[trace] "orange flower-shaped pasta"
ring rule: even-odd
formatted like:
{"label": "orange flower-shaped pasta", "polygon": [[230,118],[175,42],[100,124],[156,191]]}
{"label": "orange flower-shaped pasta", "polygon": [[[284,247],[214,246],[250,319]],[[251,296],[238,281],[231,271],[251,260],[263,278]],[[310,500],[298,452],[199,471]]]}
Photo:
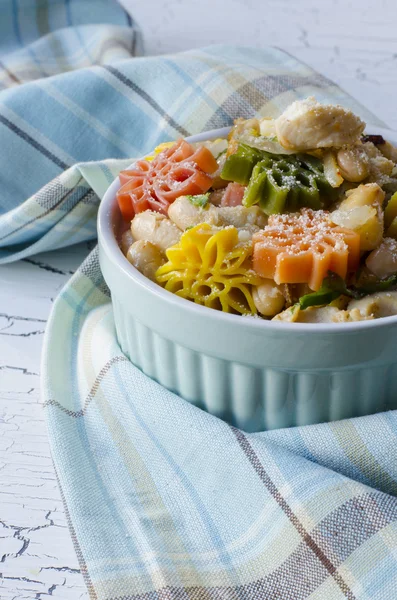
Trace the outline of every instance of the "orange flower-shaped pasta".
{"label": "orange flower-shaped pasta", "polygon": [[273,215],[269,217],[268,224],[264,229],[253,236],[254,251],[253,256],[253,265],[256,272],[263,277],[273,279],[277,284],[286,283],[307,283],[311,289],[317,291],[321,286],[323,280],[327,275],[328,271],[333,271],[344,279],[348,272],[354,272],[358,267],[360,255],[360,236],[351,230],[334,225],[329,219],[329,213],[325,211],[314,211],[310,209],[302,209],[300,214],[289,214]]}
{"label": "orange flower-shaped pasta", "polygon": [[119,176],[121,187],[117,195],[120,210],[125,221],[131,221],[135,214],[150,209],[166,215],[170,204],[178,197],[184,195],[195,195],[207,192],[213,183],[210,175],[218,169],[217,162],[209,150],[203,146],[195,150],[186,140],[180,139],[170,147],[164,150],[150,161],[146,160],[138,160],[132,169],[121,172]]}
{"label": "orange flower-shaped pasta", "polygon": [[208,224],[200,224],[185,232],[178,243],[166,251],[168,262],[159,268],[155,275],[157,282],[171,292],[177,295],[203,305],[230,313],[247,314],[256,314],[257,312],[252,296],[252,285],[259,285],[261,280],[252,269],[251,257],[252,253],[252,242],[239,244],[237,228],[231,227],[215,230]]}

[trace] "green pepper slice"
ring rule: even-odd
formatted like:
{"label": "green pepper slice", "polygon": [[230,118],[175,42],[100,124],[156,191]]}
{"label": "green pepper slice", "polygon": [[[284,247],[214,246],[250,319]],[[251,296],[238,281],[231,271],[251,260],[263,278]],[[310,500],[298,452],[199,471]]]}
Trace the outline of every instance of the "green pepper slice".
{"label": "green pepper slice", "polygon": [[228,156],[223,167],[221,174],[221,178],[227,181],[231,181],[236,182],[242,185],[247,185],[250,179],[254,167],[261,159],[261,152],[244,144],[240,144],[238,147],[236,152]]}
{"label": "green pepper slice", "polygon": [[353,286],[348,287],[345,282],[340,276],[333,272],[329,271],[327,276],[323,281],[321,288],[316,292],[307,294],[298,299],[301,309],[305,309],[311,306],[320,306],[327,305],[340,296],[344,295],[356,299],[358,299],[370,294],[395,289],[397,286],[397,274],[392,275],[386,279],[381,280],[357,287]]}
{"label": "green pepper slice", "polygon": [[317,291],[303,296],[299,300],[300,308],[303,310],[309,307],[314,306],[321,306],[328,305],[342,294],[336,291],[328,290],[324,287]]}
{"label": "green pepper slice", "polygon": [[324,279],[320,288],[318,291],[307,294],[298,299],[301,309],[305,309],[311,306],[320,306],[329,304],[341,295],[345,295],[356,298],[361,297],[358,292],[357,292],[352,289],[347,288],[346,283],[341,277],[332,271],[328,271],[328,276]]}

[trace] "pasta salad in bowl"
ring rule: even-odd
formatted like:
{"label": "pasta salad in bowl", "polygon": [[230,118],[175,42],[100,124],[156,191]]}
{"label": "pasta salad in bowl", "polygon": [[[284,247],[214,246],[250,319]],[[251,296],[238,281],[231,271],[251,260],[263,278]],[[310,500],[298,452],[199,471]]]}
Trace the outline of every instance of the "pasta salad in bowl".
{"label": "pasta salad in bowl", "polygon": [[117,194],[120,211],[129,227],[122,237],[122,248],[128,260],[145,275],[169,291],[193,302],[225,312],[293,322],[348,322],[372,319],[397,314],[397,231],[397,149],[379,135],[363,135],[365,124],[355,115],[339,106],[324,106],[311,99],[293,103],[278,119],[238,119],[226,139],[191,144],[184,140],[160,145],[153,154],[120,174],[121,187]]}
{"label": "pasta salad in bowl", "polygon": [[[397,380],[394,374],[393,343],[397,328],[397,148],[378,130],[364,134],[365,123],[349,110],[337,105],[323,105],[312,98],[292,103],[277,119],[262,117],[236,120],[233,127],[159,145],[152,153],[130,165],[111,186],[101,204],[98,218],[100,263],[112,296],[116,328],[121,348],[139,368],[186,399],[246,430],[305,424],[373,412],[393,405]],[[352,393],[366,398],[352,400]],[[375,387],[382,380],[381,392]]]}

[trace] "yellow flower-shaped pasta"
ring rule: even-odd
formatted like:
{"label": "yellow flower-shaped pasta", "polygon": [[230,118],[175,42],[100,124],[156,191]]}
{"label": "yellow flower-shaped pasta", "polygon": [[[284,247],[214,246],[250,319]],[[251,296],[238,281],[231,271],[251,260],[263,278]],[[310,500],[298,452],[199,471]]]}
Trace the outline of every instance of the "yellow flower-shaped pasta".
{"label": "yellow flower-shaped pasta", "polygon": [[168,262],[159,268],[155,275],[157,282],[171,292],[177,295],[203,305],[230,313],[247,314],[258,314],[252,296],[252,285],[259,285],[261,280],[252,269],[251,259],[252,251],[252,246],[251,242],[239,244],[237,228],[231,227],[215,230],[208,224],[200,224],[185,232],[178,243],[168,249],[166,253]]}
{"label": "yellow flower-shaped pasta", "polygon": [[162,151],[171,147],[176,143],[174,142],[164,142],[160,144],[153,150],[153,154],[150,155],[146,157],[146,161],[152,162],[155,157]]}

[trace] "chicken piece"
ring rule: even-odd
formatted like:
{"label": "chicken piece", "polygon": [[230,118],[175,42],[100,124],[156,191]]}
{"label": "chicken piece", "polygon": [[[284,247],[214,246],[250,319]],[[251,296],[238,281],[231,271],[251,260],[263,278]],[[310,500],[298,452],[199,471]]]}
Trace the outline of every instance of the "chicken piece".
{"label": "chicken piece", "polygon": [[293,304],[295,305],[291,306],[282,312],[273,317],[272,321],[293,322],[297,322],[299,318],[300,313],[302,312],[300,308],[299,304]]}
{"label": "chicken piece", "polygon": [[351,312],[354,309],[358,309],[362,317],[367,317],[378,318],[390,316],[397,314],[397,291],[385,291],[369,295],[363,298],[357,300],[353,300],[349,303],[348,308]]}
{"label": "chicken piece", "polygon": [[334,147],[338,148],[355,143],[359,138],[365,127],[365,123],[350,111],[339,105],[321,105],[313,96],[304,100],[294,102],[277,118],[275,123],[278,140],[285,149],[301,151],[314,149]]}
{"label": "chicken piece", "polygon": [[342,310],[336,306],[331,305],[320,307],[310,307],[304,310],[300,309],[298,304],[294,306],[273,318],[273,320],[277,320],[301,323],[327,323],[354,322],[374,319],[373,315],[362,314],[358,308],[354,308],[350,310]]}
{"label": "chicken piece", "polygon": [[324,306],[322,307],[310,307],[300,311],[296,322],[305,323],[328,323],[332,322],[336,314],[340,312],[338,308],[333,306]]}
{"label": "chicken piece", "polygon": [[369,320],[373,320],[375,316],[371,315],[367,316],[362,315],[358,308],[354,308],[350,310],[340,310],[332,316],[332,322],[339,323],[353,322]]}
{"label": "chicken piece", "polygon": [[162,214],[152,211],[147,210],[136,215],[131,223],[131,232],[134,239],[147,241],[157,246],[163,251],[178,242],[181,235],[181,231],[172,221]]}

